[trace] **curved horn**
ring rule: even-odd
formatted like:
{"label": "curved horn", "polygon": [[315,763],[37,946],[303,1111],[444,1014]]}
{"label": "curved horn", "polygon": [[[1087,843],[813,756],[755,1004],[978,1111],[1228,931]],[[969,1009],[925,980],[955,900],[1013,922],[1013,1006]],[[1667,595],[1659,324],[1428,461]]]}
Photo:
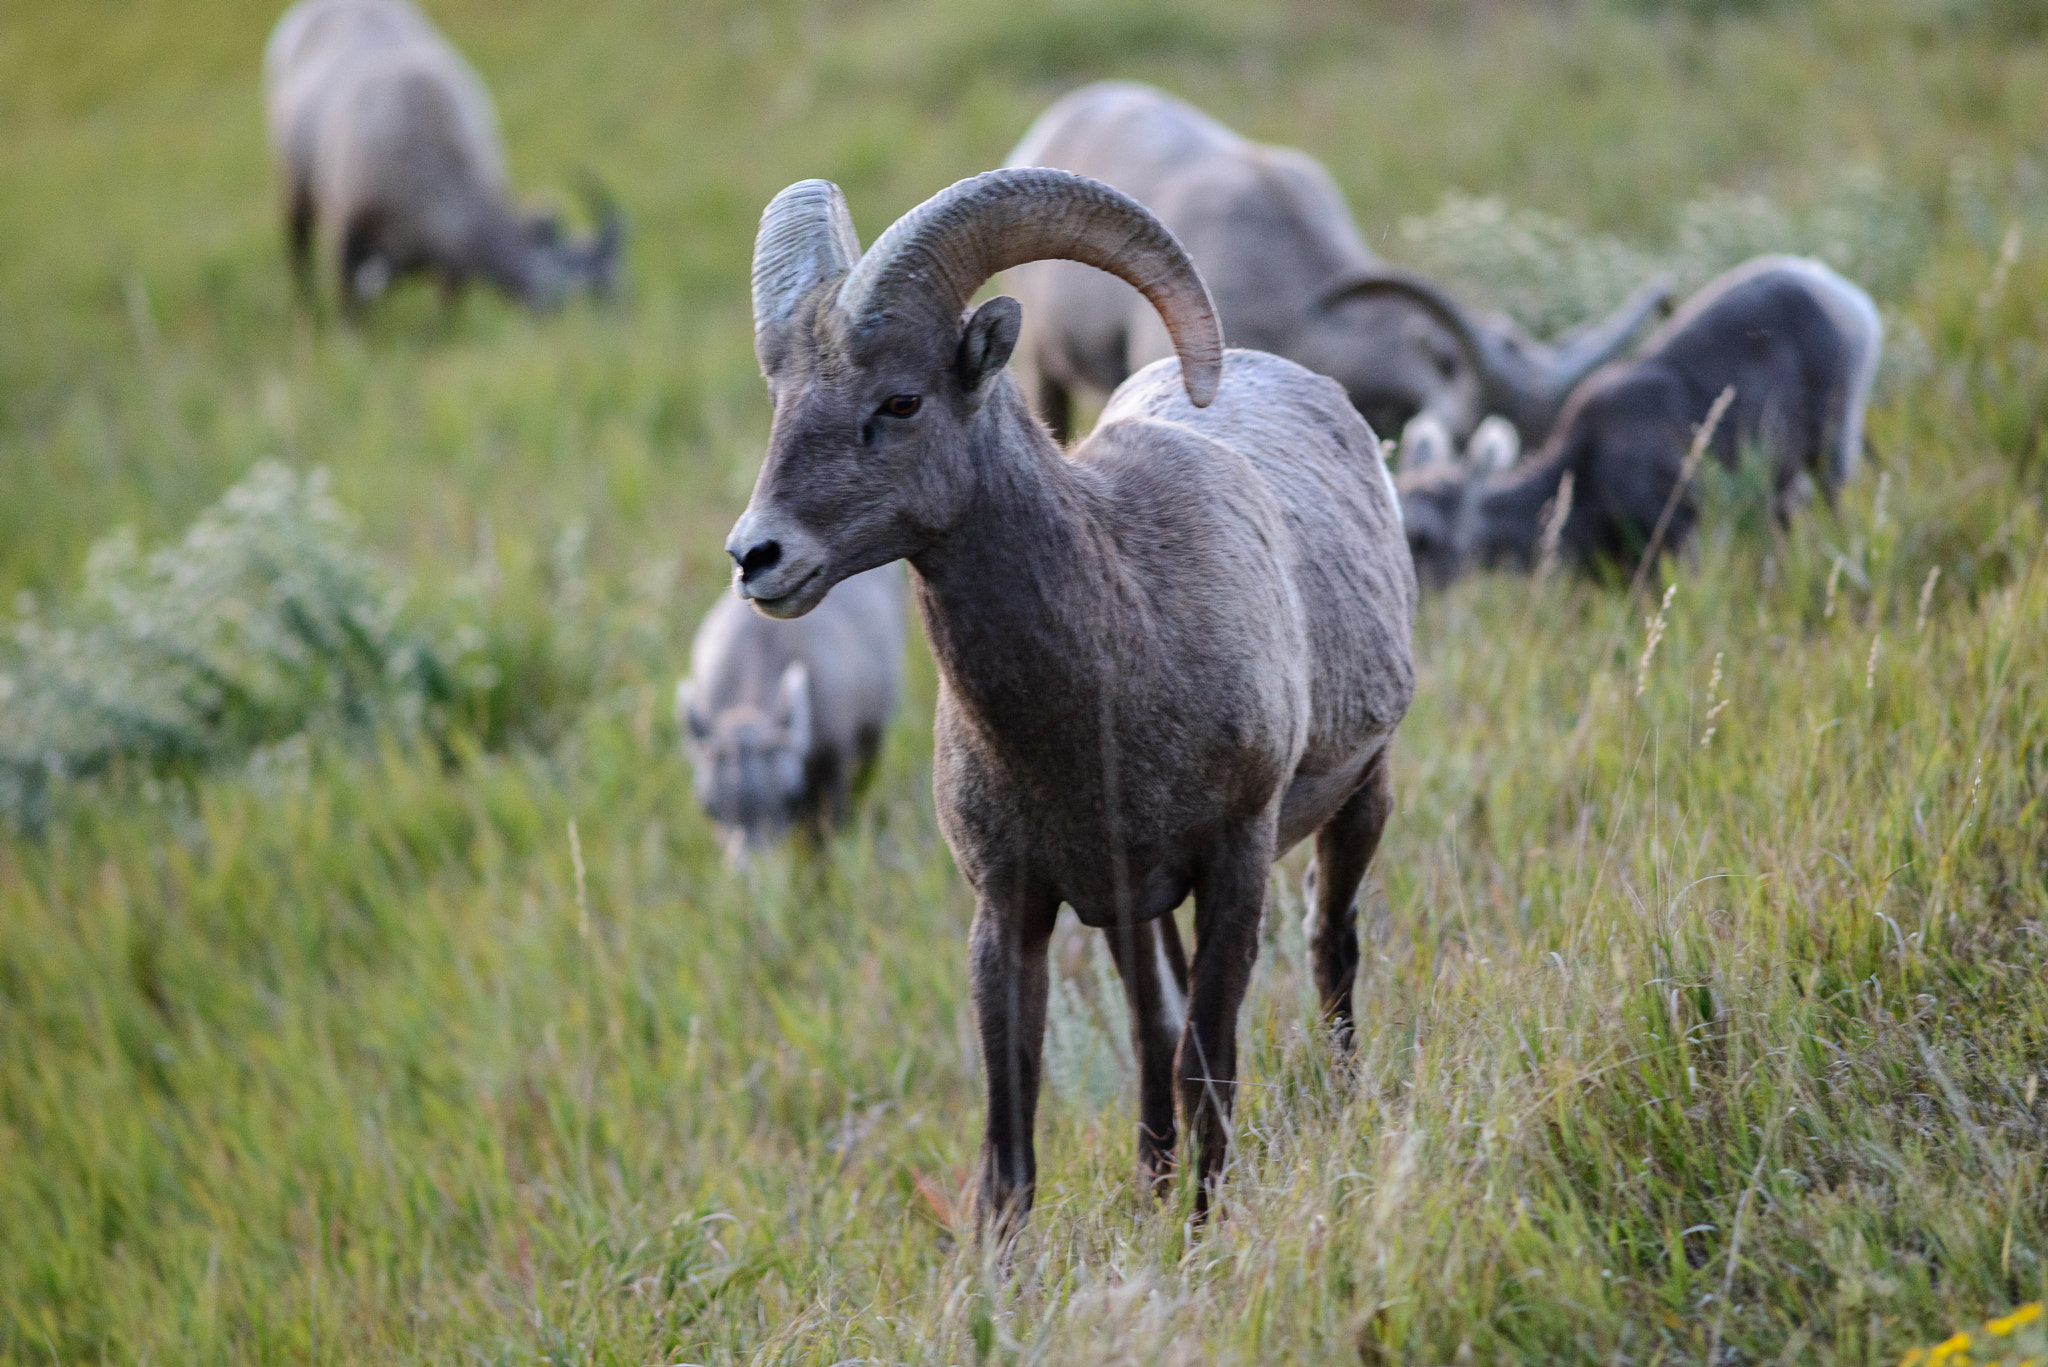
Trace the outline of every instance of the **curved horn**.
{"label": "curved horn", "polygon": [[1385,269],[1344,277],[1324,292],[1322,307],[1362,294],[1376,293],[1400,296],[1422,309],[1451,332],[1479,376],[1486,393],[1486,407],[1511,416],[1527,442],[1539,442],[1548,431],[1566,397],[1589,373],[1618,356],[1648,317],[1669,302],[1670,284],[1660,275],[1639,288],[1606,318],[1578,325],[1553,344],[1538,343],[1506,320],[1488,320],[1466,309],[1440,287],[1425,278],[1399,270]]}
{"label": "curved horn", "polygon": [[624,217],[615,199],[604,184],[594,173],[586,172],[579,179],[579,190],[595,227],[595,234],[582,252],[582,265],[591,290],[601,297],[608,296],[616,283],[618,260],[624,245],[625,231]]}
{"label": "curved horn", "polygon": [[795,183],[778,194],[764,210],[756,239],[751,278],[754,321],[757,334],[787,320],[801,300],[822,281],[850,272],[860,257],[859,242],[842,192],[830,181],[814,179]]}
{"label": "curved horn", "polygon": [[602,180],[595,173],[586,172],[579,177],[579,192],[590,218],[596,226],[596,241],[605,248],[614,250],[623,241],[624,229],[623,216],[616,200]]}
{"label": "curved horn", "polygon": [[1559,402],[1589,373],[1619,355],[1646,320],[1659,311],[1668,311],[1672,293],[1671,278],[1660,273],[1635,290],[1606,319],[1586,321],[1562,334],[1549,349],[1552,387]]}
{"label": "curved horn", "polygon": [[913,311],[952,328],[976,290],[998,272],[1038,259],[1072,259],[1117,275],[1144,294],[1164,320],[1180,358],[1186,391],[1195,406],[1206,406],[1214,397],[1222,371],[1223,333],[1204,283],[1176,238],[1140,203],[1100,182],[1065,171],[1033,167],[993,171],[958,182],[902,217],[878,240],[840,288],[839,304],[857,326],[881,316]]}
{"label": "curved horn", "polygon": [[1425,277],[1397,269],[1383,268],[1344,276],[1324,291],[1318,306],[1326,309],[1346,300],[1367,295],[1387,295],[1402,298],[1422,309],[1447,329],[1485,383],[1491,385],[1500,367],[1490,333],[1446,291]]}

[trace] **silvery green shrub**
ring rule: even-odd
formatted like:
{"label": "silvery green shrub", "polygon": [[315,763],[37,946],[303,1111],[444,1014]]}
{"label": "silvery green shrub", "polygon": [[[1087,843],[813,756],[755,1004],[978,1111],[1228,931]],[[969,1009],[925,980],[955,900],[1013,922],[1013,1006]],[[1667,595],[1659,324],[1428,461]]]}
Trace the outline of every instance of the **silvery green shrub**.
{"label": "silvery green shrub", "polygon": [[331,496],[324,471],[302,476],[278,464],[264,462],[200,516],[178,541],[145,554],[131,528],[101,538],[87,557],[81,594],[58,614],[24,616],[0,656],[0,812],[31,828],[44,819],[50,779],[92,776],[122,765],[156,773],[238,760],[261,746],[312,731],[415,730],[436,720],[458,685],[448,652],[400,625],[401,596],[356,543],[351,520]]}
{"label": "silvery green shrub", "polygon": [[1550,335],[1583,319],[1604,315],[1650,274],[1669,273],[1681,298],[1732,266],[1759,254],[1782,252],[1817,257],[1882,298],[1897,298],[1909,286],[1925,254],[1932,227],[1924,205],[1891,186],[1874,168],[1853,168],[1840,175],[1805,213],[1794,214],[1762,195],[1712,190],[1679,206],[1664,244],[1646,247],[1583,229],[1568,220],[1490,197],[1450,192],[1434,212],[1404,219],[1398,227],[1401,259],[1466,291],[1481,302],[1502,310],[1538,335]]}

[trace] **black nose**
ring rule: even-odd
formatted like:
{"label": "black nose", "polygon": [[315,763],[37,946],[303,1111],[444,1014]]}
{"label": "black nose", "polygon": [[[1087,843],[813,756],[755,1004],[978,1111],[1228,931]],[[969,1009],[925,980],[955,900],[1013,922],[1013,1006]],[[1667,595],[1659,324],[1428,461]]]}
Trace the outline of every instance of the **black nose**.
{"label": "black nose", "polygon": [[782,549],[778,541],[768,540],[756,544],[741,555],[734,556],[743,580],[749,580],[758,574],[774,567],[781,559]]}

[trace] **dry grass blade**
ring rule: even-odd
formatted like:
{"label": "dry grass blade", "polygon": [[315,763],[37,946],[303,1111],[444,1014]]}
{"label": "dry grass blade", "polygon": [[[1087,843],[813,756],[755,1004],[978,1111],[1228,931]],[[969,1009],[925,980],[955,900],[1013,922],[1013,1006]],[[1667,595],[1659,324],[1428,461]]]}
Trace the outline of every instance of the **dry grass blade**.
{"label": "dry grass blade", "polygon": [[1545,513],[1540,539],[1535,575],[1539,579],[1547,578],[1555,569],[1563,530],[1571,510],[1575,487],[1575,475],[1568,470],[1562,474],[1557,491]]}
{"label": "dry grass blade", "polygon": [[1719,394],[1697,432],[1659,516],[1629,586],[1628,597],[1632,599],[1646,582],[1660,554],[1672,519],[1681,499],[1690,485],[1726,410],[1735,396],[1735,388],[1731,384]]}

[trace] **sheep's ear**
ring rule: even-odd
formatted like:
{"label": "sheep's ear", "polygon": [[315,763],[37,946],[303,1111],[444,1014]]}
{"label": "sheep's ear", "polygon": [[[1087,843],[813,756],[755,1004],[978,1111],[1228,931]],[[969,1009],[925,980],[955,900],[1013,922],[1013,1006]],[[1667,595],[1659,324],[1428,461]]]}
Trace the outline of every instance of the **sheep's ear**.
{"label": "sheep's ear", "polygon": [[788,734],[791,748],[801,753],[808,753],[812,744],[812,709],[807,666],[800,660],[791,662],[782,673],[778,688],[779,718]]}
{"label": "sheep's ear", "polygon": [[957,364],[963,386],[970,392],[978,389],[984,379],[1007,364],[1020,334],[1022,309],[1017,300],[1007,296],[999,296],[989,300],[976,309],[968,320],[959,346]]}
{"label": "sheep's ear", "polygon": [[692,738],[701,740],[708,734],[709,728],[693,709],[694,688],[693,681],[687,676],[678,682],[674,705],[674,717],[677,725],[685,730]]}
{"label": "sheep's ear", "polygon": [[1454,455],[1454,445],[1449,429],[1437,414],[1425,410],[1416,414],[1405,426],[1399,445],[1399,472],[1404,475],[1435,466],[1449,464]]}
{"label": "sheep's ear", "polygon": [[1483,473],[1497,473],[1511,468],[1520,457],[1521,445],[1519,431],[1510,420],[1499,414],[1488,415],[1479,425],[1467,445],[1467,460]]}

